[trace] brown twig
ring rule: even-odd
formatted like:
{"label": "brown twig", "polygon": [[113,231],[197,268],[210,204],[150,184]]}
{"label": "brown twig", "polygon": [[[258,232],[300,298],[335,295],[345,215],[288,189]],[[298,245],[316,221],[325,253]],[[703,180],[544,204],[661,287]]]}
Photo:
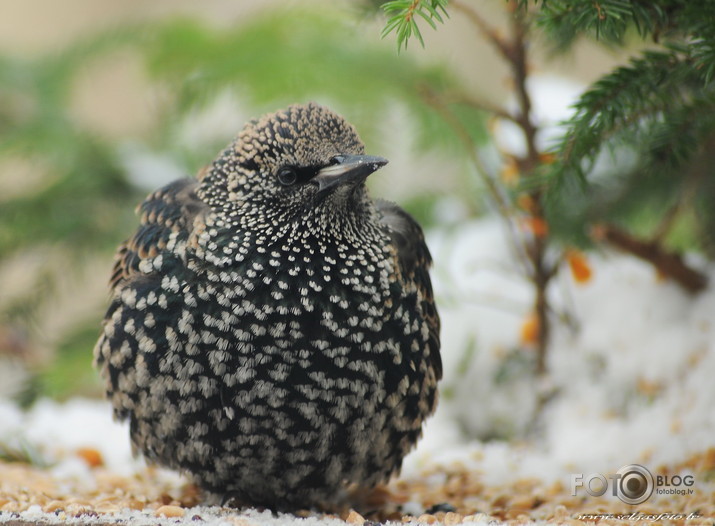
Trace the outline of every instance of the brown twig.
{"label": "brown twig", "polygon": [[[501,35],[497,29],[493,27],[471,6],[460,0],[450,0],[451,8],[464,14],[482,36],[491,43],[510,67],[517,98],[518,110],[513,113],[487,106],[479,101],[463,98],[463,101],[478,109],[485,109],[497,117],[512,121],[522,130],[526,145],[526,153],[515,158],[520,173],[528,177],[534,174],[541,162],[541,155],[536,143],[537,127],[532,121],[532,103],[527,87],[528,69],[527,50],[528,24],[525,13],[511,0],[507,6],[510,16],[510,33],[508,37]],[[556,271],[557,265],[546,262],[546,250],[548,243],[548,233],[535,233],[532,237],[523,236],[516,245],[522,246],[528,262],[527,273],[535,289],[534,311],[539,326],[536,349],[537,361],[536,370],[539,375],[546,373],[546,358],[550,336],[549,309],[547,294],[547,288]],[[542,204],[543,196],[540,188],[535,188],[529,194],[533,204],[528,212],[534,220],[545,224]],[[511,222],[509,214],[513,212],[504,199],[496,184],[491,178],[487,178],[487,186],[491,194],[497,197],[496,203],[501,214]]]}
{"label": "brown twig", "polygon": [[487,41],[491,43],[507,61],[511,61],[511,56],[512,51],[509,42],[499,34],[497,30],[484,20],[481,15],[470,6],[464,3],[460,0],[451,0],[449,4],[452,9],[462,12],[473,25],[477,28],[481,35],[485,37]]}
{"label": "brown twig", "polygon": [[536,146],[536,137],[537,129],[531,120],[532,104],[527,87],[528,70],[527,55],[527,40],[528,26],[521,11],[515,10],[511,19],[513,41],[510,47],[509,63],[511,67],[518,101],[519,112],[515,117],[524,134],[527,147],[527,155],[525,160],[528,164],[525,168],[526,173],[532,173],[540,161],[540,154]]}
{"label": "brown twig", "polygon": [[525,265],[528,257],[526,245],[515,232],[512,219],[513,211],[494,179],[489,174],[486,164],[479,154],[477,147],[468,131],[451,110],[441,96],[428,86],[424,85],[419,88],[419,93],[425,103],[433,108],[453,131],[463,145],[468,156],[478,175],[484,183],[488,192],[496,206],[500,216],[504,221],[513,246]]}
{"label": "brown twig", "polygon": [[[528,24],[522,11],[516,5],[512,0],[509,5],[511,15],[511,28],[512,40],[507,46],[509,52],[505,54],[512,71],[519,109],[515,119],[525,138],[526,154],[518,160],[520,171],[528,176],[532,175],[541,162],[541,155],[536,143],[537,127],[532,121],[532,102],[527,88],[528,70],[527,50]],[[548,234],[543,235],[535,235],[530,239],[529,252],[532,269],[530,277],[535,289],[534,312],[537,318],[539,328],[536,349],[536,372],[541,375],[546,374],[546,363],[550,334],[549,305],[547,295],[548,286],[556,271],[556,265],[549,265],[546,260],[546,250],[548,242]],[[531,215],[538,220],[544,221],[542,201],[544,196],[538,186],[529,193],[532,200]]]}
{"label": "brown twig", "polygon": [[510,121],[518,125],[518,120],[516,116],[513,115],[503,108],[494,105],[486,101],[475,98],[467,94],[456,91],[447,91],[441,96],[445,103],[451,103],[464,104],[474,109],[488,113],[497,118]]}
{"label": "brown twig", "polygon": [[613,225],[602,224],[593,228],[592,236],[598,240],[604,240],[619,249],[624,251],[652,264],[661,274],[673,280],[690,293],[695,294],[707,288],[708,280],[705,275],[691,268],[685,263],[680,255],[668,251],[657,241],[647,241],[641,240]]}

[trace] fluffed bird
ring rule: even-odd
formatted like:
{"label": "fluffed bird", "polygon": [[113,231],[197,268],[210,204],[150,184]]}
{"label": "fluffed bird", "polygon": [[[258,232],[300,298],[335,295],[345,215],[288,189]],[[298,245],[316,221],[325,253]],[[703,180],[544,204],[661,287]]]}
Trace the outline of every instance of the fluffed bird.
{"label": "fluffed bird", "polygon": [[352,490],[372,488],[400,470],[402,460],[419,439],[423,422],[437,407],[437,384],[442,375],[438,318],[429,275],[431,259],[421,228],[413,218],[395,204],[370,198],[364,180],[388,161],[364,154],[364,146],[354,127],[328,108],[311,103],[290,107],[249,122],[230,145],[197,178],[179,180],[154,192],[140,205],[141,223],[134,235],[119,247],[111,280],[111,302],[93,355],[117,419],[129,421],[131,443],[148,461],[187,473],[210,496],[230,495],[243,504],[286,510],[334,507]]}

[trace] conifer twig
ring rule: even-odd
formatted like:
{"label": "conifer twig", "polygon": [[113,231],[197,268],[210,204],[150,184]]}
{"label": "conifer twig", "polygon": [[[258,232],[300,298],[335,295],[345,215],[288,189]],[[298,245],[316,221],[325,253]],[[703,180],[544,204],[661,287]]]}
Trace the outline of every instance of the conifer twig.
{"label": "conifer twig", "polygon": [[507,61],[511,61],[512,49],[508,41],[499,34],[497,30],[493,27],[473,8],[460,0],[450,0],[449,6],[463,13],[467,18],[478,30],[500,53]]}
{"label": "conifer twig", "polygon": [[476,145],[466,129],[449,108],[443,99],[431,88],[425,85],[420,88],[420,94],[424,101],[436,111],[448,126],[450,126],[464,147],[479,176],[484,183],[488,192],[496,206],[499,214],[506,223],[512,246],[514,247],[524,265],[528,259],[528,249],[524,239],[516,234],[513,227],[513,211],[503,194],[494,180],[489,174],[486,164],[479,154]]}
{"label": "conifer twig", "polygon": [[[488,108],[495,116],[510,120],[520,128],[524,136],[527,151],[525,155],[514,158],[521,173],[531,177],[541,162],[541,155],[536,143],[537,126],[532,122],[532,103],[527,86],[528,72],[527,49],[528,24],[525,13],[519,7],[517,2],[510,1],[507,6],[511,16],[510,37],[503,36],[493,27],[471,6],[459,0],[451,0],[449,6],[463,13],[483,37],[493,45],[510,67],[516,93],[518,109],[515,113]],[[539,330],[537,337],[536,353],[537,359],[536,370],[539,375],[546,373],[546,358],[550,333],[549,316],[550,309],[547,297],[547,287],[558,269],[557,265],[549,265],[546,260],[547,234],[534,233],[532,237],[520,236],[516,245],[522,247],[528,263],[527,274],[535,289],[534,312],[537,318]],[[542,192],[538,188],[531,191],[532,207],[529,212],[534,219],[543,222]],[[488,187],[492,195],[499,198],[497,204],[503,216],[510,221],[511,209],[501,202],[503,199],[495,183],[490,178]],[[471,105],[478,108],[484,105],[478,101],[466,100]]]}
{"label": "conifer twig", "polygon": [[[511,23],[512,41],[507,47],[509,52],[505,54],[511,68],[515,86],[519,111],[515,116],[517,125],[521,128],[526,144],[526,154],[518,162],[521,171],[528,176],[532,175],[541,162],[541,155],[536,143],[537,128],[532,121],[532,102],[527,86],[528,73],[527,44],[528,24],[523,11],[518,9],[518,5],[512,1],[508,6],[512,14]],[[549,265],[546,260],[546,252],[548,240],[547,235],[536,235],[532,237],[528,246],[530,259],[532,267],[530,277],[535,289],[534,312],[537,318],[539,328],[536,349],[537,360],[536,371],[542,376],[546,371],[546,358],[550,336],[549,307],[547,295],[547,288],[557,269],[557,265]],[[531,216],[543,221],[542,191],[537,187],[530,194],[532,201]]]}
{"label": "conifer twig", "polygon": [[468,94],[460,92],[450,91],[443,93],[442,98],[446,103],[461,103],[480,111],[490,114],[494,117],[512,122],[518,125],[518,118],[506,110],[483,100],[476,99]]}

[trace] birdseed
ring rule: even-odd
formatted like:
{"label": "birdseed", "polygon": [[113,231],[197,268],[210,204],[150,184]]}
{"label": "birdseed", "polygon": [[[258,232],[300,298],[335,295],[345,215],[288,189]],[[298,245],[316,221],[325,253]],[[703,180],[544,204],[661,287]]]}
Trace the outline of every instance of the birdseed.
{"label": "birdseed", "polygon": [[[641,517],[663,517],[657,523],[688,526],[712,526],[715,515],[715,482],[712,478],[714,450],[693,456],[680,464],[660,467],[654,474],[673,474],[687,470],[695,475],[698,484],[693,486],[693,495],[655,495],[640,506],[628,506],[615,498],[572,497],[562,483],[549,483],[535,479],[519,479],[504,485],[487,485],[482,474],[459,465],[431,467],[417,477],[393,480],[390,484],[377,488],[372,498],[363,500],[374,508],[368,510],[347,510],[340,517],[304,510],[296,516],[341,519],[350,525],[363,525],[391,521],[407,523],[457,525],[478,522],[496,522],[514,526],[534,521],[547,521],[554,524],[583,525],[596,521],[601,525],[633,524],[631,520],[616,519],[636,512]],[[147,519],[152,517],[186,521],[200,524],[209,517],[221,516],[222,521],[245,526],[256,526],[256,521],[243,510],[201,506],[201,494],[197,487],[180,479],[163,476],[161,470],[149,467],[132,476],[125,477],[109,472],[105,466],[91,467],[88,479],[55,478],[50,469],[15,463],[0,462],[0,522],[19,521],[13,524],[40,524],[58,519],[87,519],[113,525],[126,522],[125,513],[132,511]],[[402,507],[407,503],[418,503],[424,510],[452,508],[456,511],[438,511],[413,515],[402,513]],[[698,518],[665,519],[678,514],[685,516],[696,513]],[[20,514],[29,512],[34,519],[26,519]],[[48,515],[37,519],[39,511]]]}

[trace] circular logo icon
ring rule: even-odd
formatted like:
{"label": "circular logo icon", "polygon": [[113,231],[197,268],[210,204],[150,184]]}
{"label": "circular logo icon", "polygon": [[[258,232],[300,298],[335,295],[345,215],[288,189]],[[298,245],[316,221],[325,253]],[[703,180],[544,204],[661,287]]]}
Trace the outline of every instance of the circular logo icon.
{"label": "circular logo icon", "polygon": [[630,464],[620,468],[616,473],[621,476],[617,479],[616,486],[616,493],[619,499],[627,504],[634,505],[640,504],[644,502],[652,495],[654,488],[654,478],[648,469],[641,465],[635,464]]}

